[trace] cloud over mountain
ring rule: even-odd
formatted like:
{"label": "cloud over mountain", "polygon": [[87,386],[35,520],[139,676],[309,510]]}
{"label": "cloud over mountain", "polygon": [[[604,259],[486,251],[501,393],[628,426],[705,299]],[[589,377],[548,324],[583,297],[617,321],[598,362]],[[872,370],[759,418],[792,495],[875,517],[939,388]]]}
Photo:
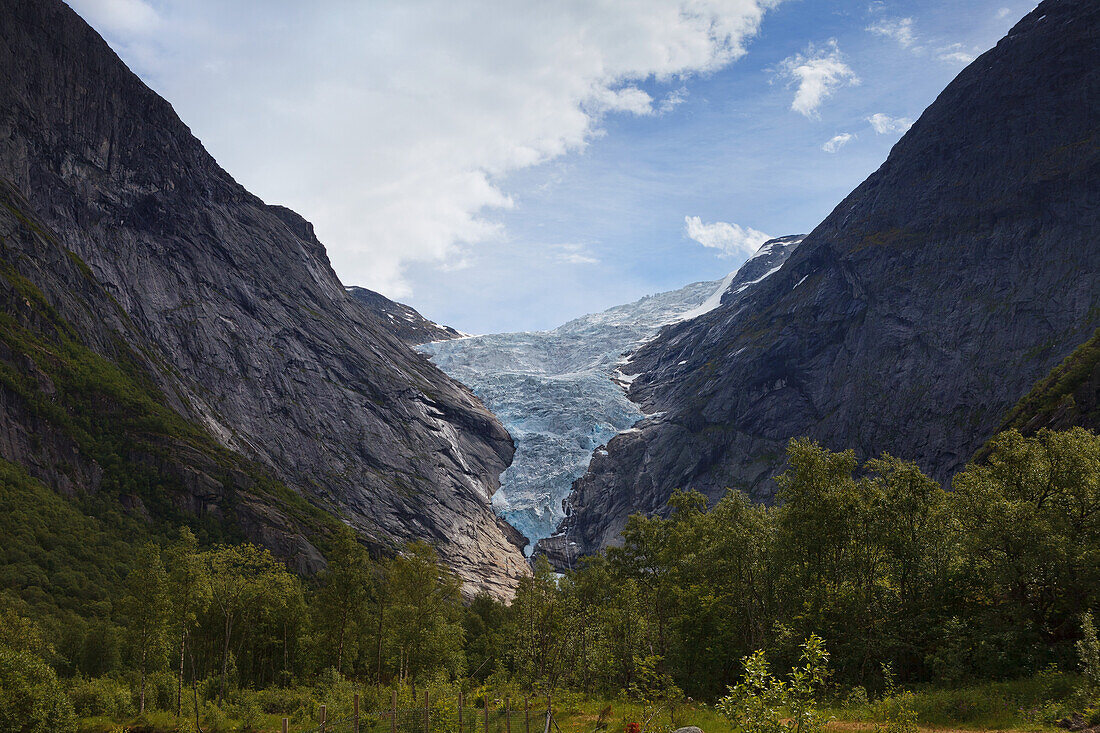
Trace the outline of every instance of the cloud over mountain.
{"label": "cloud over mountain", "polygon": [[316,6],[281,0],[264,3],[224,3],[217,0],[72,0],[75,8],[94,24],[152,86],[169,98],[218,160],[266,199],[289,205],[309,215],[342,278],[396,295],[408,295],[401,271],[410,262],[457,260],[464,249],[502,234],[492,212],[515,205],[503,179],[511,173],[585,147],[609,114],[647,115],[670,112],[685,96],[684,79],[719,69],[743,55],[765,12],[779,0],[600,0],[582,3],[511,3],[422,0],[406,3],[344,3]]}
{"label": "cloud over mountain", "polygon": [[789,86],[794,86],[796,90],[791,109],[807,117],[815,118],[823,101],[842,87],[859,85],[860,79],[844,60],[835,40],[831,40],[821,48],[810,43],[803,52],[785,58],[776,69],[777,77],[787,81]]}

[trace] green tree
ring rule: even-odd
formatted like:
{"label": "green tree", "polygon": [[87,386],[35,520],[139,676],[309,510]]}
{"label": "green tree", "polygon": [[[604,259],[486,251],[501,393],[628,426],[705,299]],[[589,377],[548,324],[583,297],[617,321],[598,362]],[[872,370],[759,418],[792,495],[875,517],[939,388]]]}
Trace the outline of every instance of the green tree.
{"label": "green tree", "polygon": [[190,529],[185,527],[180,530],[179,537],[168,549],[168,594],[171,611],[169,626],[172,638],[178,641],[178,652],[176,715],[181,717],[182,709],[185,663],[188,641],[200,616],[209,606],[211,589],[205,566],[198,548],[197,539]]}
{"label": "green tree", "polygon": [[231,646],[240,621],[255,614],[261,604],[282,597],[293,588],[294,582],[284,567],[273,558],[268,551],[250,544],[237,545],[220,545],[203,553],[204,573],[209,580],[211,607],[221,622],[221,665],[218,701],[219,707],[227,691]]}
{"label": "green tree", "polygon": [[343,528],[337,533],[327,569],[319,578],[320,588],[316,596],[317,614],[324,648],[331,650],[332,657],[330,665],[340,672],[344,673],[345,651],[349,642],[357,638],[356,630],[369,621],[366,617],[369,588],[372,578],[372,564],[366,550],[358,541],[350,530]]}
{"label": "green tree", "polygon": [[[1010,645],[1034,650],[1038,641],[1059,644],[1077,636],[1080,614],[1100,604],[1100,438],[1078,427],[1064,432],[1042,430],[1028,438],[1013,429],[992,439],[986,463],[970,465],[954,479],[953,501],[962,529],[963,554],[968,560],[972,586],[980,592],[971,598],[977,610],[997,614],[998,623],[1018,630]],[[1037,666],[1042,660],[1030,661]]]}
{"label": "green tree", "polygon": [[24,733],[64,733],[75,730],[75,719],[71,703],[61,686],[53,669],[43,660],[26,651],[19,651],[0,645],[0,730]]}
{"label": "green tree", "polygon": [[67,733],[75,729],[75,718],[71,702],[58,681],[56,673],[46,660],[54,651],[40,626],[7,606],[0,608],[0,682],[0,731],[18,731],[22,733]]}
{"label": "green tree", "polygon": [[435,550],[425,543],[413,542],[406,546],[404,552],[388,561],[386,568],[386,583],[392,598],[391,624],[392,643],[397,655],[398,679],[414,683],[436,670],[459,674],[463,666],[462,646],[463,642],[461,583],[456,574],[440,565]]}
{"label": "green tree", "polygon": [[134,557],[134,562],[125,582],[126,594],[121,601],[121,610],[128,632],[127,636],[132,656],[136,659],[139,676],[139,714],[145,713],[146,697],[146,680],[148,671],[161,665],[167,649],[167,635],[169,604],[168,577],[161,559],[159,548],[152,544],[145,544],[138,549]]}
{"label": "green tree", "polygon": [[568,638],[563,594],[559,592],[555,573],[544,556],[538,556],[532,575],[521,579],[511,609],[513,622],[511,626],[511,654],[514,668],[521,679],[528,683],[550,689],[555,685],[561,672]]}
{"label": "green tree", "polygon": [[1084,613],[1081,617],[1081,638],[1076,644],[1081,671],[1085,679],[1086,684],[1092,694],[1100,694],[1100,643],[1091,613]]}

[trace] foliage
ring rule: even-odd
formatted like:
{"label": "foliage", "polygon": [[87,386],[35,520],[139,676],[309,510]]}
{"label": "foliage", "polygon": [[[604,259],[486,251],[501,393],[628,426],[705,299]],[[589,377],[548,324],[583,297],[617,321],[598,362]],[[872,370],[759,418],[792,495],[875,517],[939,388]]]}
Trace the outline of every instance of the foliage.
{"label": "foliage", "polygon": [[802,644],[801,667],[792,669],[787,679],[783,680],[771,674],[765,654],[761,649],[743,659],[745,673],[742,681],[729,689],[729,694],[718,701],[717,710],[732,721],[742,733],[817,733],[823,730],[826,720],[817,710],[817,699],[828,675],[828,654],[821,639],[812,635]]}
{"label": "foliage", "polygon": [[1081,639],[1077,641],[1076,647],[1080,661],[1081,671],[1085,679],[1086,684],[1092,694],[1100,695],[1100,643],[1091,613],[1085,612],[1081,617]]}
{"label": "foliage", "polygon": [[0,644],[0,731],[18,731],[22,733],[63,733],[74,730],[74,715],[71,703],[58,680],[53,669],[41,659],[26,651],[18,651]]}

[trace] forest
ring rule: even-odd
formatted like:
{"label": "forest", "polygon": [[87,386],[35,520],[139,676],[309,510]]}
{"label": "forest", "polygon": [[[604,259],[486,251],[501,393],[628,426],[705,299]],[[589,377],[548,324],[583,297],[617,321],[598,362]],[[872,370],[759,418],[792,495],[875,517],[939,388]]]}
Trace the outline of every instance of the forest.
{"label": "forest", "polygon": [[296,575],[263,548],[201,536],[186,526],[162,530],[120,512],[92,511],[53,493],[11,464],[3,464],[3,591],[0,597],[0,730],[74,730],[80,720],[129,720],[159,714],[178,723],[279,715],[305,720],[332,690],[364,690],[367,704],[388,702],[391,688],[412,700],[424,690],[551,692],[603,700],[707,706],[733,720],[731,695],[747,696],[745,684],[804,664],[809,646],[818,644],[820,700],[863,701],[894,697],[903,689],[926,691],[1025,683],[1037,724],[1048,725],[1063,715],[1099,716],[1100,670],[1093,617],[1100,609],[1100,436],[1076,428],[1025,436],[1013,429],[999,435],[945,489],[911,463],[886,455],[860,463],[852,451],[832,452],[808,439],[792,439],[774,506],[758,505],[733,490],[712,506],[696,492],[676,492],[665,516],[632,516],[617,546],[560,575],[541,557],[510,603],[462,595],[461,584],[426,543],[412,543],[389,557],[375,557],[346,529],[334,533],[326,570],[311,579]]}

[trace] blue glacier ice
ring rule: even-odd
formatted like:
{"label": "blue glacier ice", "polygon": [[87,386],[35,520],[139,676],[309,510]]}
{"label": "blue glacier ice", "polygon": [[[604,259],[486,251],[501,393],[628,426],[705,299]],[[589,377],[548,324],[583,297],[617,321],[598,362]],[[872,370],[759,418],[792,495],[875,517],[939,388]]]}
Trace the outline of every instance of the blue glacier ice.
{"label": "blue glacier ice", "polygon": [[563,517],[562,500],[568,496],[574,480],[584,473],[594,450],[644,417],[640,409],[625,396],[617,369],[627,353],[655,334],[661,326],[715,308],[730,279],[696,283],[573,320],[550,331],[494,334],[430,343],[419,347],[444,372],[469,386],[511,433],[518,447],[512,465],[501,475],[501,487],[492,500],[498,512],[533,542],[551,535]]}

